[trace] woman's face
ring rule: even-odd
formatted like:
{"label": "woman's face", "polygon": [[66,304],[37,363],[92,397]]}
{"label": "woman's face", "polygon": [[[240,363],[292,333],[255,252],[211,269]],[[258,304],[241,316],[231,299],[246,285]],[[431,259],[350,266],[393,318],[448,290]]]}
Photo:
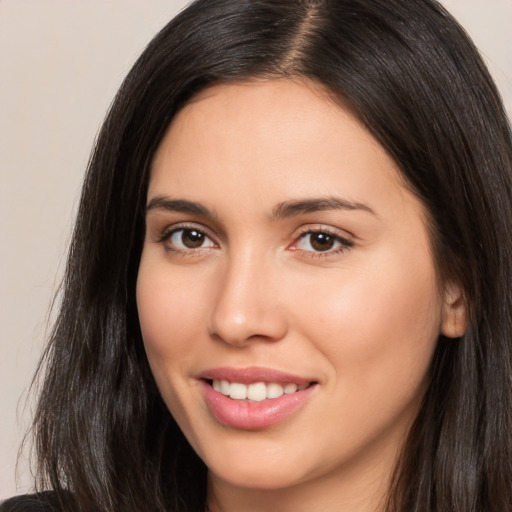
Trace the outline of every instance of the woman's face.
{"label": "woman's face", "polygon": [[371,482],[388,473],[425,392],[428,369],[439,334],[458,335],[458,324],[451,310],[454,294],[444,293],[437,280],[422,205],[401,182],[395,163],[362,125],[346,110],[334,104],[320,88],[285,80],[216,85],[200,94],[175,117],[153,160],[147,203],[147,229],[137,284],[137,299],[142,332],[149,362],[163,399],[195,450],[209,467],[213,481],[235,487],[280,489],[344,475],[344,482],[358,474]]}

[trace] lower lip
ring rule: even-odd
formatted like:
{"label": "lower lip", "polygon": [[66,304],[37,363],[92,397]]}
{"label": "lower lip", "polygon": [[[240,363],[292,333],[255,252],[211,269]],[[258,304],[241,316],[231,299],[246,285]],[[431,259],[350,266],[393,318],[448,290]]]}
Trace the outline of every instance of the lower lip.
{"label": "lower lip", "polygon": [[202,381],[203,393],[207,404],[214,417],[221,423],[228,426],[241,429],[252,430],[264,429],[284,420],[304,405],[311,396],[317,385],[312,385],[305,389],[289,394],[285,394],[278,398],[264,400],[257,402],[252,402],[232,399],[215,390],[209,383]]}

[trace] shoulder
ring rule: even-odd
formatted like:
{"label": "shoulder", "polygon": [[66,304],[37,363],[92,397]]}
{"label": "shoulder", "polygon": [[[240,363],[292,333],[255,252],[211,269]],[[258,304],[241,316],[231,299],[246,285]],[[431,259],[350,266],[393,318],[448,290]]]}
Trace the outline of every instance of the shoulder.
{"label": "shoulder", "polygon": [[58,512],[60,509],[57,498],[55,493],[49,491],[36,494],[29,494],[12,497],[0,503],[0,512]]}

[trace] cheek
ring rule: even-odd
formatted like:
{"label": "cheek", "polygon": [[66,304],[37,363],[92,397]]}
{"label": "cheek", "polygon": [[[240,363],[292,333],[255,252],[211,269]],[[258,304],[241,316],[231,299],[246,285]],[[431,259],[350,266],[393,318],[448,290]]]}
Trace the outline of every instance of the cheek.
{"label": "cheek", "polygon": [[437,290],[435,272],[428,256],[402,261],[393,254],[388,259],[382,255],[376,259],[377,264],[358,267],[349,263],[341,270],[336,278],[328,279],[300,295],[304,299],[296,308],[308,312],[301,324],[305,338],[315,339],[317,347],[329,361],[333,371],[347,392],[367,389],[369,393],[376,396],[394,389],[397,394],[409,393],[424,381],[437,340],[439,332],[441,308]]}
{"label": "cheek", "polygon": [[193,353],[197,330],[201,324],[200,319],[204,297],[199,287],[189,280],[180,279],[180,273],[171,273],[167,267],[143,259],[140,266],[137,284],[137,304],[140,324],[147,355],[153,368],[157,365],[164,365],[178,358],[186,357],[187,353]]}
{"label": "cheek", "polygon": [[187,413],[187,398],[189,391],[185,388],[189,380],[188,370],[198,351],[198,328],[200,324],[201,296],[198,287],[181,279],[179,273],[170,273],[168,266],[157,261],[151,261],[151,255],[145,259],[143,254],[138,276],[136,294],[139,319],[144,344],[149,364],[158,388],[168,408],[185,432],[192,432],[190,420]]}

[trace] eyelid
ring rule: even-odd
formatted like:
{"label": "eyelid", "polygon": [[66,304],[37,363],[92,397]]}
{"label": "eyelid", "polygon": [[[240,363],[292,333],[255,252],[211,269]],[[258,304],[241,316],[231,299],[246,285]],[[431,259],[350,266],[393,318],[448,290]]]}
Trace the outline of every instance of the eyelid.
{"label": "eyelid", "polygon": [[325,224],[313,223],[311,224],[303,225],[296,230],[293,236],[295,240],[306,234],[311,233],[326,233],[346,241],[353,243],[356,238],[353,234],[346,230],[335,227],[331,225]]}
{"label": "eyelid", "polygon": [[[203,225],[199,223],[184,221],[186,222],[179,222],[167,225],[162,229],[159,229],[154,241],[157,243],[161,243],[165,245],[174,233],[181,230],[195,230],[200,232],[206,236],[217,248],[219,245],[215,236],[211,234],[211,231]],[[200,247],[196,249],[177,249],[166,246],[167,249],[182,253],[191,252],[197,252],[202,250],[212,248],[210,247]]]}
{"label": "eyelid", "polygon": [[[354,245],[354,236],[349,233],[348,232],[332,226],[318,224],[312,225],[302,226],[294,236],[293,241],[288,247],[289,250],[296,250],[305,253],[310,257],[327,257],[351,249]],[[295,247],[306,235],[324,233],[331,236],[341,244],[341,246],[333,250],[332,249],[324,251],[309,251]]]}

